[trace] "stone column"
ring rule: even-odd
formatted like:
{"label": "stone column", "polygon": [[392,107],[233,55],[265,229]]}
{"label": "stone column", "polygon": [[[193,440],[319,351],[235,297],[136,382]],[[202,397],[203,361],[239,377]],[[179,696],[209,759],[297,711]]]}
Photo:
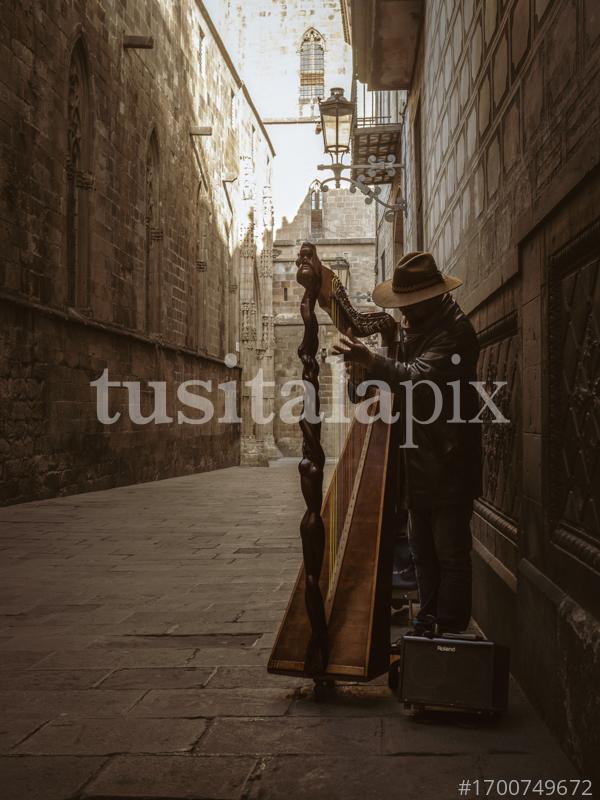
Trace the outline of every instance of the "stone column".
{"label": "stone column", "polygon": [[[268,466],[268,459],[264,453],[259,430],[252,417],[252,388],[246,384],[255,377],[260,366],[258,351],[260,298],[257,294],[255,273],[256,252],[254,232],[254,211],[248,202],[245,209],[246,215],[240,229],[240,299],[241,303],[240,342],[240,365],[242,369],[241,404],[241,464],[252,466]],[[244,200],[251,200],[252,196],[244,185]]]}
{"label": "stone column", "polygon": [[273,284],[273,210],[270,184],[268,174],[261,193],[257,198],[252,158],[242,156],[240,167],[242,211],[240,234],[239,262],[240,298],[240,364],[242,368],[241,407],[242,424],[241,437],[241,464],[267,466],[269,458],[277,458],[281,455],[275,444],[272,421],[266,424],[257,424],[252,417],[252,387],[245,384],[253,380],[261,369],[264,383],[262,401],[262,413],[266,419],[273,414],[275,406],[274,379],[274,323],[272,298]]}
{"label": "stone column", "polygon": [[[275,411],[275,382],[274,351],[275,345],[273,303],[273,209],[271,189],[270,185],[265,185],[263,189],[262,206],[262,246],[260,254],[260,268],[259,273],[261,289],[261,295],[263,299],[262,312],[262,360],[265,382],[274,384],[265,388],[265,415],[268,416]],[[263,426],[263,443],[264,451],[269,459],[280,458],[281,454],[275,442],[273,426],[273,420],[267,425]]]}

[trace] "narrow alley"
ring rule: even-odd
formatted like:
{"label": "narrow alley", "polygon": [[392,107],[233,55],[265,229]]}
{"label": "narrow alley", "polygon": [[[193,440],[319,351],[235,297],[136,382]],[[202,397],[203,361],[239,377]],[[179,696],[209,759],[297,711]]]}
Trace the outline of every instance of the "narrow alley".
{"label": "narrow alley", "polygon": [[600,798],[600,0],[3,0],[0,4],[0,800],[452,800],[456,798]]}
{"label": "narrow alley", "polygon": [[358,688],[340,685],[329,702],[316,703],[309,682],[267,674],[266,662],[301,560],[298,526],[303,504],[294,460],[285,459],[267,468],[236,468],[4,508],[0,512],[0,546],[2,553],[0,700],[3,800],[62,800],[68,798],[172,798],[358,800],[369,798],[456,798],[462,778],[576,778],[567,759],[513,681],[508,714],[500,724],[484,724],[476,731],[439,719],[424,725],[412,720],[388,689],[385,678]]}

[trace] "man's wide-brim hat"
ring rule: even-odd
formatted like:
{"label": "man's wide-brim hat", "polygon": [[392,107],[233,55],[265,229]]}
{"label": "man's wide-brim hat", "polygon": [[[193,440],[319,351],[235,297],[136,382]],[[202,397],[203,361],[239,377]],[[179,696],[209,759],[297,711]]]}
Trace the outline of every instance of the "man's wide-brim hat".
{"label": "man's wide-brim hat", "polygon": [[411,252],[403,256],[397,263],[392,278],[376,286],[372,294],[373,302],[384,308],[395,308],[409,306],[448,292],[460,286],[462,282],[459,278],[442,274],[437,267],[434,257],[428,252]]}

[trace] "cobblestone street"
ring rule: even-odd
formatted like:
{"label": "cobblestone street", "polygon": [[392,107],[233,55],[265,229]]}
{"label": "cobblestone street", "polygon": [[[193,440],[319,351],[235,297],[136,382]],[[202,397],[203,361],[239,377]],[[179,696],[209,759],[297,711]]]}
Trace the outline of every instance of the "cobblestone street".
{"label": "cobblestone street", "polygon": [[571,777],[572,768],[514,684],[509,714],[501,723],[472,730],[445,723],[419,724],[406,715],[381,679],[376,685],[341,687],[331,702],[315,704],[307,683],[266,674],[265,664],[300,561],[298,521],[303,509],[295,464],[284,460],[267,469],[231,469],[6,508],[0,511],[2,561],[0,702],[3,800],[65,800],[69,798],[287,798],[454,798],[460,778]]}

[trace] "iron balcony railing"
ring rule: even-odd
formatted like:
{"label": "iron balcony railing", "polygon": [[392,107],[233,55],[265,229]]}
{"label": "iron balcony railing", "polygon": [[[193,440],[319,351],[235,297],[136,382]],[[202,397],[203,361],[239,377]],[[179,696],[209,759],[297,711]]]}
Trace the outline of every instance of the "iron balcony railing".
{"label": "iron balcony railing", "polygon": [[354,80],[352,93],[356,108],[355,117],[355,128],[361,128],[376,127],[390,125],[402,125],[407,98],[406,90],[380,90],[372,91],[364,84]]}

